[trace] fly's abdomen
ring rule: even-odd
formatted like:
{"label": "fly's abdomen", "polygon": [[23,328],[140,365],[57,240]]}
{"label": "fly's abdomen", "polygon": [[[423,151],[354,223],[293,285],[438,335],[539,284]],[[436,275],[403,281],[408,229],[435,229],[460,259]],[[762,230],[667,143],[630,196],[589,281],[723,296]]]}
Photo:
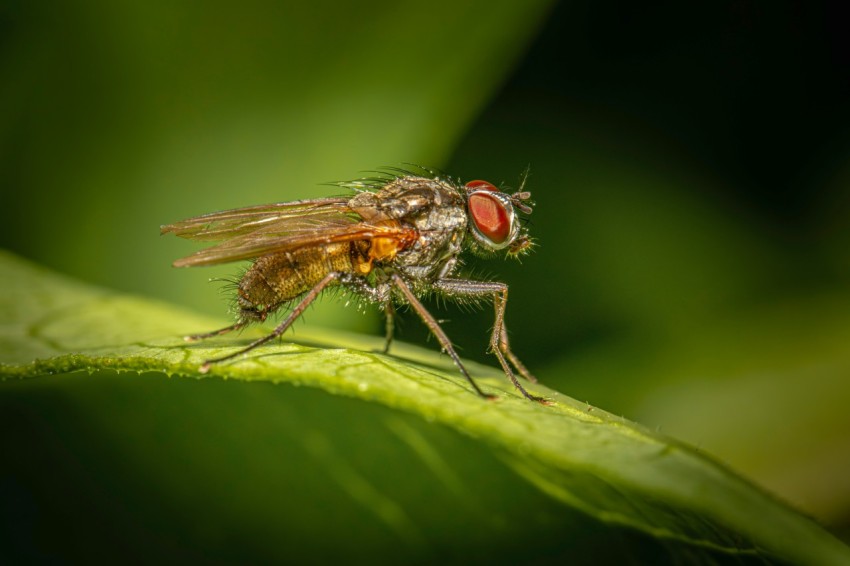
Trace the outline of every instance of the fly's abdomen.
{"label": "fly's abdomen", "polygon": [[243,315],[252,318],[264,319],[267,314],[283,304],[296,298],[311,289],[331,272],[352,272],[352,243],[345,242],[307,248],[260,257],[247,271],[240,282],[238,292],[238,303]]}

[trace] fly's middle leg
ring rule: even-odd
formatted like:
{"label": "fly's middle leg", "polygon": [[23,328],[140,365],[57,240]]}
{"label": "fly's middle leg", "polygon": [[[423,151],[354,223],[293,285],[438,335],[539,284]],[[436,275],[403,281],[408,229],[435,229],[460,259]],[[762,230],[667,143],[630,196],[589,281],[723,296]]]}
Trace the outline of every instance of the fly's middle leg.
{"label": "fly's middle leg", "polygon": [[484,393],[473,379],[466,369],[451,342],[437,321],[427,310],[417,298],[405,281],[396,273],[391,276],[393,285],[398,289],[411,306],[417,313],[431,332],[438,340],[444,352],[448,354],[461,373],[467,380],[478,395],[486,399],[496,399],[495,395]]}
{"label": "fly's middle leg", "polygon": [[393,340],[395,325],[395,308],[392,301],[391,292],[391,288],[388,282],[382,281],[373,286],[365,279],[352,274],[345,273],[340,276],[340,283],[354,293],[366,298],[373,303],[382,304],[384,308],[385,317],[385,344],[382,353],[387,354],[389,351]]}
{"label": "fly's middle leg", "polygon": [[395,319],[395,308],[391,300],[387,300],[384,305],[385,315],[385,345],[383,351],[384,354],[388,354],[394,337]]}

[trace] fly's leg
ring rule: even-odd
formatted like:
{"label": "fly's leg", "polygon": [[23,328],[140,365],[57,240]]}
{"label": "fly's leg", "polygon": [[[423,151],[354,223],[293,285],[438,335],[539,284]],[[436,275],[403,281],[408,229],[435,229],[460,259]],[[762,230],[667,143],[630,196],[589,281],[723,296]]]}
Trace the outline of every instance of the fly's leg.
{"label": "fly's leg", "polygon": [[384,305],[385,311],[385,345],[383,351],[384,354],[388,354],[394,337],[395,315],[395,309],[391,300],[387,300]]}
{"label": "fly's leg", "polygon": [[[282,335],[300,316],[306,309],[319,295],[327,286],[337,280],[341,275],[336,272],[332,272],[326,276],[307,293],[296,307],[291,312],[287,318],[268,335],[254,341],[244,348],[234,353],[214,359],[207,360],[201,365],[200,370],[203,373],[207,373],[212,365],[218,363],[238,357]],[[240,324],[238,321],[234,326]]]}
{"label": "fly's leg", "polygon": [[251,321],[247,319],[242,319],[231,325],[226,327],[212,332],[190,335],[185,336],[184,339],[187,342],[193,342],[210,338],[223,335],[233,331],[238,330],[248,325]]}
{"label": "fly's leg", "polygon": [[500,345],[503,352],[514,367],[524,378],[533,383],[538,383],[538,380],[515,355],[510,348],[506,328],[503,322],[502,329],[502,333],[500,341]]}
{"label": "fly's leg", "polygon": [[504,319],[508,293],[508,288],[506,284],[498,282],[461,280],[457,279],[440,279],[434,283],[434,287],[450,296],[472,298],[488,298],[492,297],[495,310],[495,321],[490,340],[490,349],[496,356],[506,375],[523,396],[529,399],[543,403],[549,403],[546,399],[531,394],[521,385],[508,362],[509,361],[520,375],[532,382],[537,382],[535,378],[511,351],[508,340]]}
{"label": "fly's leg", "polygon": [[[506,309],[507,297],[507,286],[503,284],[498,284],[504,286],[504,293],[494,295],[494,304],[497,314],[497,320],[499,320],[498,312],[501,312],[501,334],[499,340],[499,349],[508,359],[519,374],[532,383],[538,383],[538,379],[534,376],[510,349],[508,335],[504,319],[504,314]],[[491,349],[492,347],[492,337],[491,339]]]}
{"label": "fly's leg", "polygon": [[[493,399],[497,396],[484,393],[479,387],[469,374],[460,359],[449,339],[436,320],[424,307],[404,280],[396,274],[391,275],[392,282],[401,292],[429,329],[439,342],[442,348],[450,357],[463,376],[466,378],[473,388],[482,398]],[[530,396],[519,385],[512,376],[515,383],[526,396]],[[530,398],[536,399],[532,395]]]}
{"label": "fly's leg", "polygon": [[221,329],[210,332],[184,336],[185,342],[194,342],[219,336],[241,329],[250,324],[257,321],[262,322],[267,318],[269,312],[274,310],[277,306],[265,306],[262,310],[242,311],[242,315],[236,323]]}
{"label": "fly's leg", "polygon": [[391,299],[390,286],[384,279],[372,287],[364,278],[345,273],[340,276],[340,283],[353,292],[366,298],[374,303],[383,304],[386,318],[385,321],[385,345],[382,353],[386,354],[389,352],[393,339],[395,324],[395,309]]}

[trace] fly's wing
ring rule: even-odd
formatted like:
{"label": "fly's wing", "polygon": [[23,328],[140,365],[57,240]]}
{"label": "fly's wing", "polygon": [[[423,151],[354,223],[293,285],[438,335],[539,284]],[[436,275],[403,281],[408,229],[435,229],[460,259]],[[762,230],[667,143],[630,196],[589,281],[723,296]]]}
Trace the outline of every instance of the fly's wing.
{"label": "fly's wing", "polygon": [[211,265],[255,258],[273,253],[295,250],[301,248],[340,242],[367,240],[379,237],[407,240],[411,238],[410,229],[403,229],[398,222],[379,215],[365,222],[361,216],[347,205],[349,199],[325,199],[313,201],[304,201],[246,208],[205,215],[162,227],[162,233],[173,233],[179,236],[202,241],[222,241],[217,245],[201,250],[173,263],[178,267]]}
{"label": "fly's wing", "polygon": [[302,216],[309,213],[335,211],[343,213],[349,209],[347,205],[350,199],[342,197],[297,201],[241,208],[202,215],[161,227],[161,234],[172,233],[183,238],[202,241],[221,241],[258,230],[268,224],[286,219]]}

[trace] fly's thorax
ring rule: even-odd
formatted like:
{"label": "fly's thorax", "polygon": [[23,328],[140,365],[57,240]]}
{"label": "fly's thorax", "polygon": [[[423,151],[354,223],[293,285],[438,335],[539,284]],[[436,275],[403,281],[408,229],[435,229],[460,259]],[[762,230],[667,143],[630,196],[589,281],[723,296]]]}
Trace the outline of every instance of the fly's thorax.
{"label": "fly's thorax", "polygon": [[353,272],[354,243],[342,242],[272,254],[258,258],[246,272],[240,282],[238,290],[238,304],[244,313],[270,311],[310,290],[327,275],[332,272],[349,273]]}
{"label": "fly's thorax", "polygon": [[414,228],[417,234],[416,240],[397,255],[395,266],[415,280],[432,279],[439,275],[446,276],[446,265],[454,266],[456,258],[461,251],[468,220],[465,212],[463,199],[457,188],[445,181],[421,178],[404,178],[384,189],[394,199],[406,204],[406,214],[400,218],[403,223]]}
{"label": "fly's thorax", "polygon": [[461,251],[467,224],[467,218],[462,208],[452,206],[434,208],[414,219],[412,223],[418,233],[418,238],[414,244],[399,255],[399,262],[402,266],[423,268],[426,273],[439,273],[446,262],[455,258]]}
{"label": "fly's thorax", "polygon": [[464,204],[462,192],[448,181],[423,177],[407,176],[392,180],[375,192],[361,192],[349,202],[349,206],[367,221],[371,221],[376,216],[404,221],[421,215],[431,209],[451,206],[463,208]]}

